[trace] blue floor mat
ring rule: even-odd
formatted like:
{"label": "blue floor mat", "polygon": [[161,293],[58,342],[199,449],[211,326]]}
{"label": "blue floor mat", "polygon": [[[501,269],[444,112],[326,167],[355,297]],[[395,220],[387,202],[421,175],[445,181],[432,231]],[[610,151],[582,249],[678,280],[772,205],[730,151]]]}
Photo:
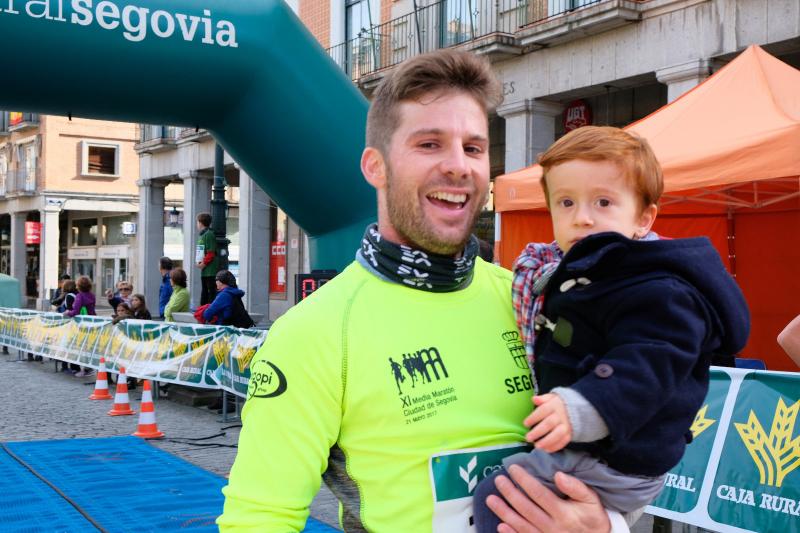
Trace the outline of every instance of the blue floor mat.
{"label": "blue floor mat", "polygon": [[0,527],[3,531],[28,532],[66,532],[97,531],[72,505],[55,493],[52,489],[32,474],[4,451],[0,451],[0,491]]}
{"label": "blue floor mat", "polygon": [[[79,439],[6,443],[9,449],[69,497],[108,532],[125,532],[190,530],[194,532],[217,531],[215,520],[222,510],[223,500],[221,490],[226,480],[156,448],[135,437],[116,437],[97,439]],[[97,531],[94,527],[60,496],[1,450],[2,466],[11,461],[19,468],[12,470],[14,479],[3,478],[1,487],[10,482],[14,488],[0,491],[0,520],[4,532],[10,524],[13,531]],[[319,533],[337,531],[310,518],[305,531]],[[42,510],[66,523],[62,530],[55,518],[41,519]],[[20,503],[18,485],[26,488],[30,495]],[[44,529],[38,529],[42,523],[48,526]]]}

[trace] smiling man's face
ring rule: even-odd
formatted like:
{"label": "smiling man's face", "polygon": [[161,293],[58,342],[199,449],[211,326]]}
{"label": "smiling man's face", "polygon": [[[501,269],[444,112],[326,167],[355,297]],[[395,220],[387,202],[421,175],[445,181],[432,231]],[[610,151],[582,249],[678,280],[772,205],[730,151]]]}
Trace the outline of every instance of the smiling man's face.
{"label": "smiling man's face", "polygon": [[444,255],[454,255],[461,252],[470,235],[475,221],[485,203],[489,185],[489,155],[488,122],[485,111],[472,96],[462,92],[451,91],[424,96],[421,100],[402,102],[399,107],[400,122],[391,139],[383,170],[385,175],[374,184],[378,190],[379,230],[388,240]]}

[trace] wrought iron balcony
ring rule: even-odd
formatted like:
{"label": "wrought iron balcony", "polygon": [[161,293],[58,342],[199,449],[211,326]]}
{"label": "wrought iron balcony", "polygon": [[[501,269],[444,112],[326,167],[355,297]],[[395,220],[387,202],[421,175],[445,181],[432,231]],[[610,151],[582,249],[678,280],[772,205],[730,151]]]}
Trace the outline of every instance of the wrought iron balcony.
{"label": "wrought iron balcony", "polygon": [[[526,43],[520,40],[539,24],[547,22],[556,25],[567,25],[557,22],[562,18],[584,8],[601,4],[623,6],[628,10],[621,22],[630,23],[630,12],[636,13],[637,0],[441,0],[382,24],[362,29],[356,37],[327,49],[328,55],[355,81],[369,81],[377,71],[396,65],[410,57],[437,49],[460,45],[478,52],[503,57],[521,54]],[[583,33],[574,33],[575,37],[591,33],[584,28]]]}
{"label": "wrought iron balcony", "polygon": [[0,137],[9,136],[8,125],[8,112],[4,111],[0,111]]}
{"label": "wrought iron balcony", "polygon": [[138,153],[154,153],[172,149],[176,146],[179,128],[172,126],[140,124],[140,137],[139,142],[133,147]]}
{"label": "wrought iron balcony", "polygon": [[8,132],[21,131],[32,128],[35,128],[39,126],[39,114],[35,113],[12,112],[7,112],[8,124]]}
{"label": "wrought iron balcony", "polygon": [[5,189],[5,194],[36,194],[40,176],[40,170],[38,166],[30,170],[24,169],[7,170],[4,185]]}

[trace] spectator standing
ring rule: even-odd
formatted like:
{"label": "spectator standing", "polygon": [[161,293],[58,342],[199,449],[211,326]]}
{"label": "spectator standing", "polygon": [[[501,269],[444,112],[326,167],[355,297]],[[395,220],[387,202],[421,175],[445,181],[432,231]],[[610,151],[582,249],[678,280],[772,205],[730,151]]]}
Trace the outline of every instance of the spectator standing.
{"label": "spectator standing", "polygon": [[169,257],[163,256],[160,260],[159,268],[162,279],[159,291],[159,318],[163,319],[165,317],[164,312],[166,306],[169,301],[173,291],[170,279],[170,272],[174,267],[173,262]]}
{"label": "spectator standing", "polygon": [[202,288],[200,305],[204,305],[211,302],[214,298],[216,293],[215,284],[215,276],[219,268],[218,263],[216,237],[210,229],[212,218],[210,214],[206,213],[201,213],[197,215],[196,221],[199,232],[199,236],[196,249],[195,258],[196,266],[200,269]]}
{"label": "spectator standing", "polygon": [[186,287],[187,281],[187,276],[185,271],[181,268],[174,268],[170,274],[170,282],[172,286],[172,294],[164,309],[165,320],[170,321],[174,321],[173,313],[180,312],[185,312],[189,311],[189,292]]}
{"label": "spectator standing", "polygon": [[222,270],[217,273],[215,280],[217,295],[213,302],[203,311],[202,316],[205,322],[242,328],[248,328],[253,326],[254,322],[247,312],[242,301],[244,293],[237,285],[235,276],[227,270]]}
{"label": "spectator standing", "polygon": [[116,309],[119,304],[123,302],[130,305],[130,300],[133,288],[131,283],[126,280],[122,280],[117,283],[117,292],[113,293],[109,288],[106,292],[106,295],[108,302],[112,309]]}
{"label": "spectator standing", "polygon": [[[68,278],[63,283],[61,290],[62,291],[61,298],[62,298],[61,303],[58,308],[58,312],[63,313],[66,311],[72,310],[75,299],[78,292],[76,284],[74,280]],[[77,372],[81,369],[79,365],[62,361],[61,364],[61,372]]]}
{"label": "spectator standing", "polygon": [[[72,309],[64,312],[64,316],[73,317],[80,314],[91,315],[96,315],[95,306],[96,300],[92,290],[92,281],[86,276],[80,276],[76,282],[78,292],[72,305]],[[74,375],[77,377],[83,377],[92,375],[94,371],[86,368],[82,368]]]}
{"label": "spectator standing", "polygon": [[132,318],[143,320],[151,320],[152,318],[151,314],[147,308],[144,295],[136,293],[138,294],[132,294],[130,307],[133,314]]}
{"label": "spectator standing", "polygon": [[51,300],[51,305],[58,308],[57,311],[63,313],[64,309],[60,309],[63,305],[64,298],[66,293],[63,289],[63,286],[66,281],[72,279],[68,274],[64,274],[59,278],[58,286]]}

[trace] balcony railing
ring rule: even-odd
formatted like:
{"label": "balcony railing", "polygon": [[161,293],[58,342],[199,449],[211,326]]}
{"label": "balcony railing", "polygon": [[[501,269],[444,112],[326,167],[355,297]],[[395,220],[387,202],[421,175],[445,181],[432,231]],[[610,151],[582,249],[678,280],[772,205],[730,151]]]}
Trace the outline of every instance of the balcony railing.
{"label": "balcony railing", "polygon": [[7,112],[8,122],[8,132],[18,131],[39,126],[39,114],[35,113]]}
{"label": "balcony railing", "polygon": [[4,186],[5,188],[5,194],[19,193],[26,194],[36,194],[40,173],[38,167],[31,171],[23,170],[7,170]]}
{"label": "balcony railing", "polygon": [[156,125],[142,124],[140,128],[140,142],[144,143],[157,140],[173,140],[177,138],[177,132],[178,128],[171,126]]}
{"label": "balcony railing", "polygon": [[393,66],[410,57],[434,50],[482,40],[490,36],[507,36],[513,40],[515,34],[527,26],[591,5],[608,0],[441,0],[409,14],[361,31],[357,37],[328,49],[328,53],[333,59],[354,81],[381,69]]}
{"label": "balcony railing", "polygon": [[0,137],[9,135],[8,126],[8,112],[4,111],[0,111]]}

